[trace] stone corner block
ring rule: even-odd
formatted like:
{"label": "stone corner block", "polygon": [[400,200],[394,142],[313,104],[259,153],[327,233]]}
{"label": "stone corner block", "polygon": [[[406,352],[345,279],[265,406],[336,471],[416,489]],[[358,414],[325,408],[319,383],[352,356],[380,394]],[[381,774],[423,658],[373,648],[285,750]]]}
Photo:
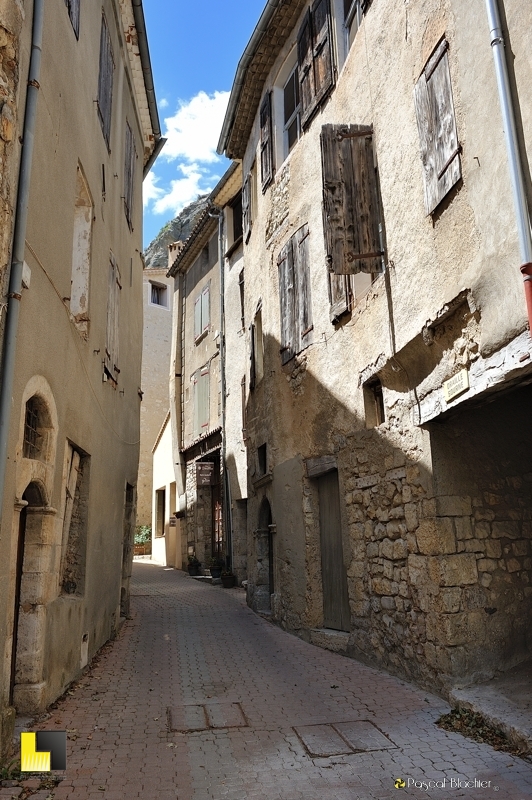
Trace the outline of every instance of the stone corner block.
{"label": "stone corner block", "polygon": [[417,530],[416,535],[419,552],[424,555],[442,555],[456,553],[456,540],[453,522],[449,517],[438,518],[421,520]]}

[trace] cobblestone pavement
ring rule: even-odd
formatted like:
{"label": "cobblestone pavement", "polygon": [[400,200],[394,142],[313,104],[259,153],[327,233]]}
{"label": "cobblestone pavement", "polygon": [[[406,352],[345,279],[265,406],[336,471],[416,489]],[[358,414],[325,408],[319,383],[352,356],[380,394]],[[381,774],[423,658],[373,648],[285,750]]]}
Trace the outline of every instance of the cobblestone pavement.
{"label": "cobblestone pavement", "polygon": [[[67,777],[48,797],[58,800],[127,800],[138,797],[147,800],[380,800],[420,797],[521,800],[532,797],[532,763],[439,729],[433,722],[449,708],[442,700],[382,672],[300,641],[248,610],[242,589],[227,590],[197,582],[178,571],[147,563],[135,564],[131,619],[82,680],[37,728],[69,730]],[[445,788],[408,787],[408,781],[445,781]],[[398,791],[394,786],[395,778],[404,778],[407,788]],[[462,784],[477,780],[477,788]]]}

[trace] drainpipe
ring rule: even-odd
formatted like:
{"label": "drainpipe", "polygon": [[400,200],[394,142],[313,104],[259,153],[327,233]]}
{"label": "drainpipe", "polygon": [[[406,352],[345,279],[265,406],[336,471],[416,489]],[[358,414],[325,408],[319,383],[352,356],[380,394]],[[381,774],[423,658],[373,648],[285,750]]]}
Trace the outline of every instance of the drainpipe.
{"label": "drainpipe", "polygon": [[226,467],[226,368],[225,345],[225,276],[224,263],[225,259],[224,244],[224,217],[223,210],[213,207],[208,212],[210,216],[218,219],[218,256],[220,268],[220,354],[221,376],[222,412],[222,445],[221,456],[223,475],[224,498],[223,509],[224,524],[227,535],[229,565],[231,569],[233,562],[233,547],[232,524],[231,495],[229,478]]}
{"label": "drainpipe", "polygon": [[4,349],[2,363],[2,381],[0,389],[0,517],[1,519],[6,473],[9,430],[15,367],[16,346],[22,287],[22,276],[24,260],[32,163],[41,62],[44,15],[44,0],[34,0],[33,8],[32,39],[22,138],[22,145],[15,215],[6,322],[4,337]]}
{"label": "drainpipe", "polygon": [[519,240],[520,254],[522,262],[521,270],[524,280],[524,286],[530,331],[532,336],[532,243],[529,213],[526,195],[513,106],[504,49],[505,45],[500,19],[498,4],[498,0],[486,0],[486,5],[490,30],[490,37],[495,66],[507,153],[508,158]]}

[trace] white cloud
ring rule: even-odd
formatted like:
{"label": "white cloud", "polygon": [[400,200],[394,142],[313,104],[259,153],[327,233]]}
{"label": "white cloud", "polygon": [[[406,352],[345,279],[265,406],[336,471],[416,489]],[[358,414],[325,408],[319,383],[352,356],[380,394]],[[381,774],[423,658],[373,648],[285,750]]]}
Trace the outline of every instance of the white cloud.
{"label": "white cloud", "polygon": [[[158,195],[153,206],[153,213],[161,214],[170,211],[174,217],[188,204],[196,199],[198,195],[203,194],[211,190],[219,179],[217,175],[205,175],[205,171],[199,164],[179,165],[178,169],[184,177],[170,181],[170,190],[164,196]],[[156,187],[157,191],[162,191]]]}
{"label": "white cloud", "polygon": [[143,205],[145,209],[149,205],[151,201],[156,200],[164,194],[164,190],[156,185],[160,179],[151,170],[143,181]]}
{"label": "white cloud", "polygon": [[165,98],[161,98],[159,101],[159,108],[164,109],[168,107],[169,103],[167,99]]}
{"label": "white cloud", "polygon": [[162,152],[162,156],[170,160],[183,159],[190,163],[196,162],[211,163],[216,162],[219,158],[216,153],[216,148],[229,98],[229,92],[215,92],[211,95],[201,91],[187,102],[181,102],[175,116],[165,118],[166,131],[164,135],[168,140]]}

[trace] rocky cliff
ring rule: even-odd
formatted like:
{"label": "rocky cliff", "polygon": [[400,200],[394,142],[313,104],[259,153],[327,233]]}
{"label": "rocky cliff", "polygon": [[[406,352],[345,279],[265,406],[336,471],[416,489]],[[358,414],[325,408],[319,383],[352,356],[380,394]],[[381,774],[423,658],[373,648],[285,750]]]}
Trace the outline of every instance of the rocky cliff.
{"label": "rocky cliff", "polygon": [[184,208],[179,215],[165,225],[161,230],[157,236],[144,251],[145,263],[147,269],[152,268],[159,268],[166,267],[168,258],[168,254],[167,249],[169,244],[178,241],[185,241],[190,234],[199,216],[206,207],[208,195],[198,196],[198,199]]}

